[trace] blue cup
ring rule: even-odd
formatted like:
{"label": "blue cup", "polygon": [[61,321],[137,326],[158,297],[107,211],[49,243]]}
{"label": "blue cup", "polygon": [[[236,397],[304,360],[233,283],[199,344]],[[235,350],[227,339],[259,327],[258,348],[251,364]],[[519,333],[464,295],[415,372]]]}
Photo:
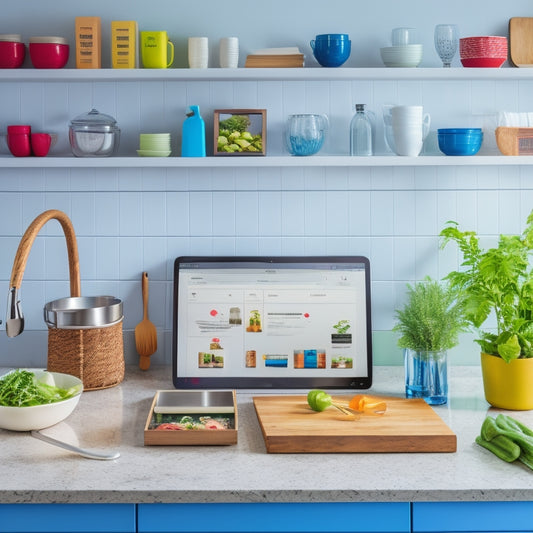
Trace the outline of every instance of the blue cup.
{"label": "blue cup", "polygon": [[319,41],[340,40],[349,40],[349,35],[347,34],[320,34],[315,37],[315,41]]}
{"label": "blue cup", "polygon": [[313,51],[315,57],[321,66],[328,67],[338,67],[345,63],[349,57],[351,52],[351,42],[347,34],[323,34],[321,35],[317,35],[315,39],[310,41],[310,45]]}

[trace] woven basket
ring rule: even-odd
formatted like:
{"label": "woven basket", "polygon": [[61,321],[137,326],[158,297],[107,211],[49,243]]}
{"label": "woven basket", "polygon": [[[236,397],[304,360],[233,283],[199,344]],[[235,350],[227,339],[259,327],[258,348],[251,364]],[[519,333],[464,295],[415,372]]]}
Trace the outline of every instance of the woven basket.
{"label": "woven basket", "polygon": [[121,382],[124,377],[125,367],[123,353],[122,321],[111,326],[86,329],[72,329],[48,328],[48,370],[70,374],[83,380],[84,390],[93,390],[112,387]]}
{"label": "woven basket", "polygon": [[[122,325],[123,319],[121,315],[119,319],[110,324],[94,326],[83,324],[71,324],[67,327],[53,327],[48,323],[48,370],[73,375],[81,379],[85,390],[93,390],[112,387],[120,383],[124,378],[125,369]],[[69,264],[71,298],[79,298],[81,292],[77,243],[72,224],[65,213],[55,210],[49,210],[38,216],[30,225],[21,239],[14,262],[10,283],[10,287],[19,289],[30,250],[34,240],[43,225],[51,219],[58,219],[65,234]]]}

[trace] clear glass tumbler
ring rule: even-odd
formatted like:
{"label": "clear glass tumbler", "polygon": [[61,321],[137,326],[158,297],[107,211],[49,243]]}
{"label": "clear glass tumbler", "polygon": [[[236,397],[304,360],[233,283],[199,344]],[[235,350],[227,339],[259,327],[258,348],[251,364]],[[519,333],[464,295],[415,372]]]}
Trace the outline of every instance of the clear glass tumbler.
{"label": "clear glass tumbler", "polygon": [[459,41],[457,25],[451,24],[440,24],[435,27],[434,36],[435,48],[439,56],[443,63],[443,68],[449,68],[458,48]]}
{"label": "clear glass tumbler", "polygon": [[447,403],[448,390],[447,375],[447,352],[418,351],[405,349],[404,354],[406,398],[423,398],[429,405],[439,405]]}

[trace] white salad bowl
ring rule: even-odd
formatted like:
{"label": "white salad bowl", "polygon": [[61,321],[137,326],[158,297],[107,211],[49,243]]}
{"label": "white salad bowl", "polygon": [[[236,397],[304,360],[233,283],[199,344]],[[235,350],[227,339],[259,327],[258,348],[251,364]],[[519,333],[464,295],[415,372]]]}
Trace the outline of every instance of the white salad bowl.
{"label": "white salad bowl", "polygon": [[69,389],[72,387],[78,387],[79,391],[76,395],[64,400],[52,403],[40,405],[23,407],[18,407],[0,406],[0,428],[9,430],[20,431],[29,431],[42,429],[54,425],[68,417],[73,411],[78,403],[83,389],[83,385],[81,380],[74,376],[62,373],[52,372],[47,372],[43,370],[31,370],[35,375],[38,380],[47,375],[53,379],[53,384],[60,388]]}

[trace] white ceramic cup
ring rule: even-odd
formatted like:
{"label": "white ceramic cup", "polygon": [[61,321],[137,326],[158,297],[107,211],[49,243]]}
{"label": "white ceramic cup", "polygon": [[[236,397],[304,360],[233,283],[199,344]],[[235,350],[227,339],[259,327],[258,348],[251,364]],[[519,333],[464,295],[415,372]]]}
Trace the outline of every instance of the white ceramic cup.
{"label": "white ceramic cup", "polygon": [[189,37],[188,42],[188,59],[190,68],[208,68],[208,37]]}
{"label": "white ceramic cup", "polygon": [[220,39],[219,46],[219,59],[221,68],[238,68],[239,50],[239,42],[237,37],[226,37]]}
{"label": "white ceramic cup", "polygon": [[416,31],[414,28],[402,27],[394,28],[391,33],[391,40],[393,46],[404,46],[413,44],[417,44],[416,41]]}

